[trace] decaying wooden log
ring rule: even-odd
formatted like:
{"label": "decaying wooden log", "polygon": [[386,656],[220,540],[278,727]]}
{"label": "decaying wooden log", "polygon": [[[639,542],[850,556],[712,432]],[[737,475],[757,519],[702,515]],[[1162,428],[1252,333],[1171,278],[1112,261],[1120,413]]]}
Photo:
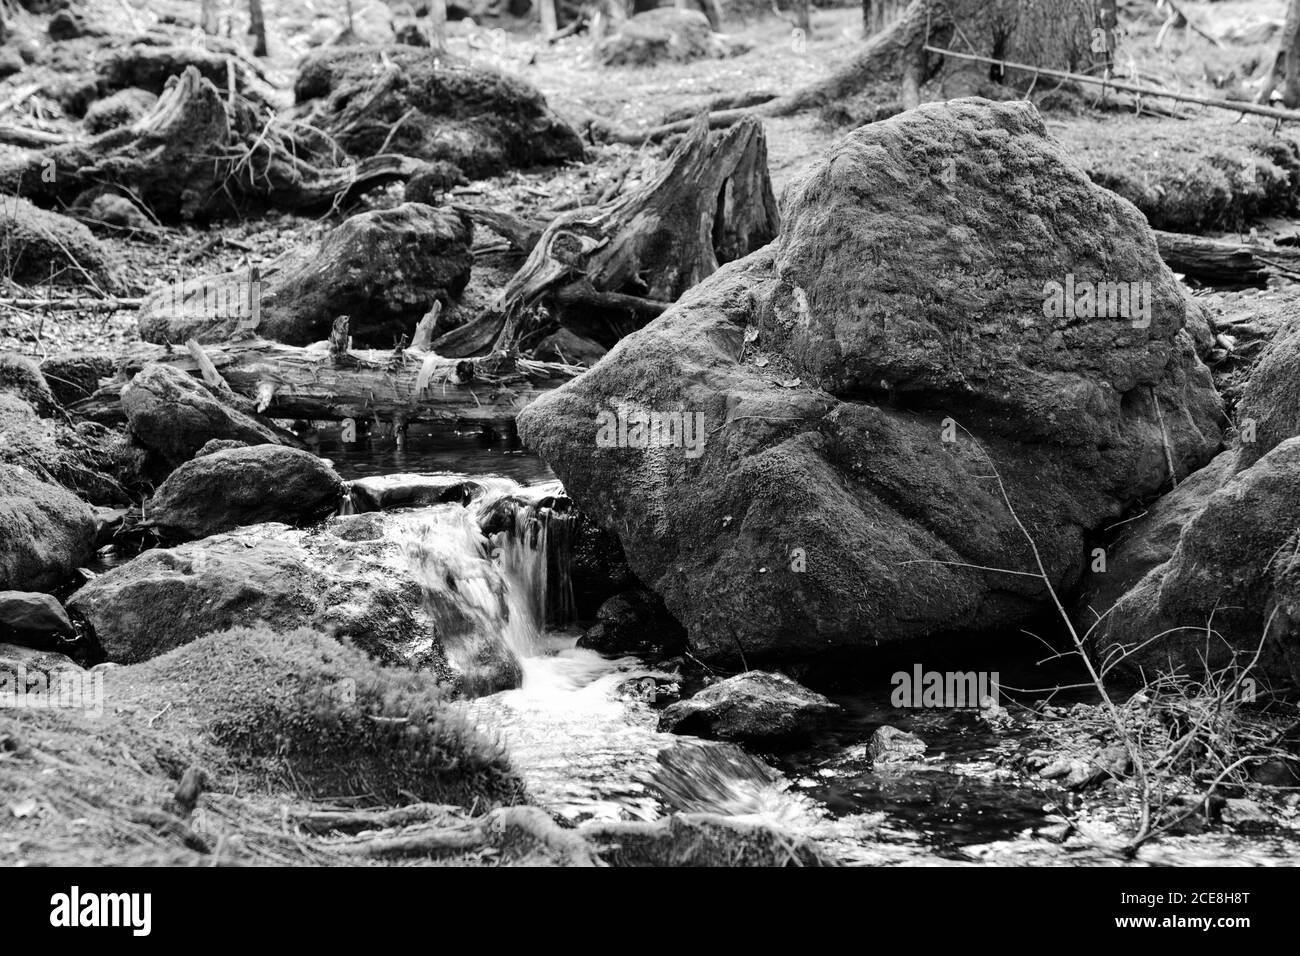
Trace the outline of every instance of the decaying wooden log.
{"label": "decaying wooden log", "polygon": [[564,324],[566,315],[574,310],[629,309],[651,317],[725,263],[749,254],[774,239],[779,229],[779,217],[767,167],[766,140],[761,122],[751,117],[720,134],[712,135],[701,117],[651,181],[601,206],[581,208],[562,214],[545,227],[523,266],[509,281],[490,310],[470,327],[454,330],[434,343],[435,352],[450,355],[469,355],[494,343],[497,350],[508,350],[546,314]]}
{"label": "decaying wooden log", "polygon": [[1271,249],[1256,245],[1155,230],[1155,235],[1160,255],[1173,271],[1206,285],[1225,287],[1265,287],[1267,278],[1272,274],[1294,278],[1300,277],[1300,253],[1292,249]]}
{"label": "decaying wooden log", "polygon": [[[511,418],[533,399],[579,374],[580,369],[558,363],[534,362],[499,353],[476,359],[453,359],[410,349],[386,350],[336,350],[326,341],[302,349],[256,339],[201,349],[211,367],[235,394],[256,402],[255,411],[276,418],[430,421],[496,421]],[[192,352],[139,344],[118,360],[118,378],[69,410],[75,415],[97,421],[121,421],[120,392],[133,375],[150,362],[168,363],[200,377],[204,371]]]}

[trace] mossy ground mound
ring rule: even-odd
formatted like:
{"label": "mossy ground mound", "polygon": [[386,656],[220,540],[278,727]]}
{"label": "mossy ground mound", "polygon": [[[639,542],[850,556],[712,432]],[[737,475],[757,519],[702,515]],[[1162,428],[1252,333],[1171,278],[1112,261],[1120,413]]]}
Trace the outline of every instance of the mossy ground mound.
{"label": "mossy ground mound", "polygon": [[[355,806],[407,804],[415,800],[446,804],[476,813],[524,801],[524,789],[497,743],[476,730],[429,676],[378,667],[355,650],[307,629],[278,635],[252,627],[211,635],[145,664],[95,672],[102,679],[102,716],[71,709],[7,709],[0,713],[0,805],[21,810],[0,840],[0,862],[181,864],[213,861],[304,865],[341,862],[326,841],[309,839],[281,826],[285,806],[293,816],[322,807],[312,799],[358,797]],[[187,769],[202,768],[204,788],[194,815],[178,808],[172,795]]]}
{"label": "mossy ground mound", "polygon": [[1300,147],[1289,134],[1274,135],[1270,127],[1251,120],[1241,124],[1221,115],[1192,120],[1110,116],[1094,119],[1072,118],[1069,123],[1049,124],[1049,128],[1094,181],[1131,201],[1144,213],[1153,228],[1177,232],[1230,231],[1246,227],[1258,217],[1289,214],[1295,207],[1300,180]]}

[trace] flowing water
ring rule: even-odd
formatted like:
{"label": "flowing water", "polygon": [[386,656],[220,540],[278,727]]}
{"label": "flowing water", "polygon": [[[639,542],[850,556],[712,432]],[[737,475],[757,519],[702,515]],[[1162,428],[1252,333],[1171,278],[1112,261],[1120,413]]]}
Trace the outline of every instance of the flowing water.
{"label": "flowing water", "polygon": [[[885,701],[859,696],[837,697],[843,712],[816,739],[792,751],[752,755],[733,745],[659,733],[652,688],[673,678],[632,657],[612,659],[575,646],[580,630],[570,623],[563,544],[571,516],[561,487],[535,462],[515,470],[532,478],[475,477],[481,491],[467,506],[445,505],[403,511],[399,534],[435,615],[451,660],[483,694],[468,705],[483,729],[500,735],[536,802],[574,823],[592,819],[655,819],[674,811],[701,811],[776,823],[815,839],[834,856],[849,864],[1015,863],[1108,865],[1116,856],[1098,849],[1065,849],[1041,837],[1054,823],[1049,811],[1064,794],[1023,784],[1000,767],[1016,745],[1015,736],[961,712],[891,710]],[[1149,861],[1164,864],[1295,863],[1300,848],[1293,831],[1246,837],[1223,833],[1167,840],[1144,854]],[[901,766],[873,766],[866,753],[871,734],[884,723],[919,733],[929,744],[925,760]],[[521,679],[512,690],[473,682],[513,667]],[[1117,832],[1093,834],[1101,844],[1118,841]]]}

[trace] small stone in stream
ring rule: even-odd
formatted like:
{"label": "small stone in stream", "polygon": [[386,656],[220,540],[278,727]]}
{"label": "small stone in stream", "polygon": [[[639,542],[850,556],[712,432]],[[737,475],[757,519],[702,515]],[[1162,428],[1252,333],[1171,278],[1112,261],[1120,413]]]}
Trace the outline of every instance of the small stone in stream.
{"label": "small stone in stream", "polygon": [[258,444],[279,442],[272,430],[249,416],[224,404],[196,379],[171,366],[152,364],[144,367],[122,392],[121,402],[131,430],[141,444],[160,455],[172,468],[188,460],[211,439],[233,439]]}
{"label": "small stone in stream", "polygon": [[653,704],[657,701],[657,681],[651,676],[642,676],[625,681],[617,687],[616,694],[621,699]]}
{"label": "small stone in stream", "polygon": [[320,520],[335,510],[342,498],[344,484],[332,468],[311,453],[278,445],[262,445],[217,451],[185,463],[170,474],[151,499],[146,512],[147,523],[168,540],[185,540],[204,537],[237,527],[271,521],[294,524]]}
{"label": "small stone in stream", "polygon": [[150,91],[136,87],[128,87],[101,99],[94,101],[87,109],[83,122],[88,132],[94,135],[132,124],[148,113],[156,104],[158,97]]}
{"label": "small stone in stream", "polygon": [[611,596],[601,604],[596,614],[596,622],[578,639],[577,646],[608,655],[632,654],[657,658],[678,653],[685,647],[685,630],[670,616],[659,597],[644,589],[636,588]]}
{"label": "small stone in stream", "polygon": [[1034,830],[1034,836],[1054,843],[1064,843],[1075,830],[1075,826],[1067,821],[1049,823]]}
{"label": "small stone in stream", "polygon": [[589,367],[594,365],[609,351],[604,346],[590,339],[582,337],[564,327],[542,339],[534,351],[534,357],[539,360],[551,360],[584,365]]}
{"label": "small stone in stream", "polygon": [[692,697],[672,705],[660,714],[659,731],[732,741],[758,741],[797,737],[806,734],[826,718],[839,710],[838,705],[781,674],[749,671],[709,686]]}
{"label": "small stone in stream", "polygon": [[888,725],[884,725],[878,728],[873,734],[868,744],[867,753],[873,764],[902,762],[909,761],[922,756],[926,749],[926,742],[918,736]]}
{"label": "small stone in stream", "polygon": [[1225,824],[1244,829],[1272,827],[1275,823],[1273,817],[1256,801],[1244,798],[1227,798],[1222,813],[1222,820]]}
{"label": "small stone in stream", "polygon": [[482,489],[479,484],[463,475],[452,473],[425,474],[413,473],[369,476],[348,482],[348,489],[355,509],[359,512],[381,511],[406,507],[424,507],[436,504],[451,503],[465,504]]}
{"label": "small stone in stream", "polygon": [[195,454],[194,458],[199,458],[216,453],[216,452],[249,447],[248,443],[232,439],[212,439],[205,443]]}
{"label": "small stone in stream", "polygon": [[345,541],[357,542],[378,540],[384,537],[384,520],[381,514],[374,512],[333,516],[327,520],[326,529],[329,533]]}
{"label": "small stone in stream", "polygon": [[75,640],[76,634],[71,621],[60,602],[50,595],[42,593],[14,591],[0,591],[0,643],[17,645],[42,650],[57,648],[61,641]]}

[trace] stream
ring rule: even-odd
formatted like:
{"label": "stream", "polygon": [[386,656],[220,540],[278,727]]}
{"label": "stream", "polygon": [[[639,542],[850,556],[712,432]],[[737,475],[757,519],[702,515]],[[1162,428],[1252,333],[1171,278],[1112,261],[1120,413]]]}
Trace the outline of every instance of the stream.
{"label": "stream", "polygon": [[[514,653],[522,669],[522,686],[476,698],[467,705],[481,728],[501,738],[536,803],[574,825],[589,820],[653,820],[674,812],[705,812],[771,822],[817,841],[829,855],[848,865],[1118,865],[1119,829],[1102,825],[1061,845],[1050,838],[1059,821],[1051,809],[1068,796],[1047,781],[1036,784],[1004,768],[1024,729],[977,719],[970,711],[894,709],[884,695],[828,694],[842,709],[837,717],[796,748],[773,752],[748,752],[735,745],[658,732],[654,686],[674,679],[635,657],[610,658],[576,646],[581,627],[545,628],[547,522],[533,505],[562,491],[547,467],[506,432],[487,437],[477,432],[460,435],[411,434],[400,450],[391,442],[347,444],[322,434],[317,449],[347,479],[394,473],[455,472],[471,476],[485,490],[466,507],[443,505],[405,510],[400,525],[414,573],[447,614],[438,624],[459,635],[446,642],[452,661],[481,659],[484,654]],[[1300,858],[1300,837],[1295,829],[1275,828],[1243,835],[1222,827],[1198,836],[1166,837],[1143,850],[1137,865],[1294,865]],[[874,730],[886,724],[917,733],[928,743],[925,757],[905,763],[873,766],[866,749]],[[516,509],[513,529],[484,540],[475,523],[504,502]]]}

